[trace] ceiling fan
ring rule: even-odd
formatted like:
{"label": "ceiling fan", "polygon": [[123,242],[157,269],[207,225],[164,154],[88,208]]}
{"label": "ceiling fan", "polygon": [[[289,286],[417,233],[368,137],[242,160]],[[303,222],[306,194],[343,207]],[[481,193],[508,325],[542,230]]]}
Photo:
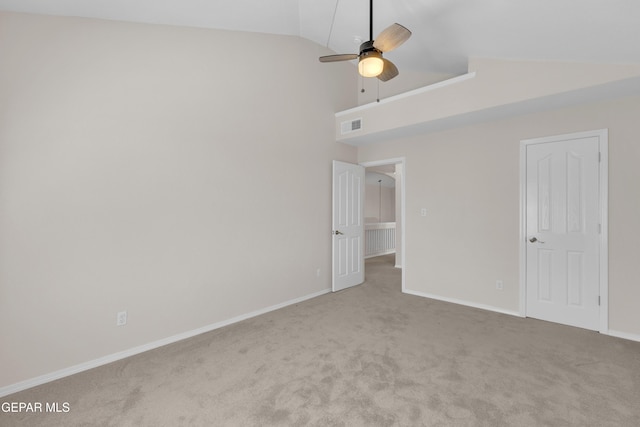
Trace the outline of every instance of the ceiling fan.
{"label": "ceiling fan", "polygon": [[373,39],[373,0],[370,0],[369,33],[369,41],[360,44],[360,54],[342,54],[322,56],[319,59],[320,62],[330,62],[345,61],[359,59],[358,67],[359,73],[365,77],[375,77],[384,82],[396,77],[399,73],[397,67],[390,61],[382,57],[383,52],[388,52],[396,48],[406,41],[411,36],[412,32],[400,24],[395,23],[383,30],[375,41]]}

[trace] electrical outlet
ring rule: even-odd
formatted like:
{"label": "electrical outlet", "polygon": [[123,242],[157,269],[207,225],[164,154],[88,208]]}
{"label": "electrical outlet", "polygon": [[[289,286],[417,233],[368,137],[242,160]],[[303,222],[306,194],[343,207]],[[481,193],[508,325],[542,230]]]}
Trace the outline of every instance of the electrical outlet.
{"label": "electrical outlet", "polygon": [[127,311],[117,312],[117,320],[116,324],[117,326],[121,326],[126,325],[127,321]]}
{"label": "electrical outlet", "polygon": [[496,283],[496,289],[502,291],[504,287],[503,282],[502,280],[497,280]]}
{"label": "electrical outlet", "polygon": [[427,215],[427,209],[425,208],[421,208],[420,214],[422,217],[426,217]]}

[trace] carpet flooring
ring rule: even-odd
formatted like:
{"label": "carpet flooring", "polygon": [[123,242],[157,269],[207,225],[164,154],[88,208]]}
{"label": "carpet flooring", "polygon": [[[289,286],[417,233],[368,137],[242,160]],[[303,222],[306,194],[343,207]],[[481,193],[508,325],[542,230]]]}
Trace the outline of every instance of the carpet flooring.
{"label": "carpet flooring", "polygon": [[640,426],[640,344],[576,328],[500,314],[403,294],[400,290],[400,270],[393,268],[393,255],[368,260],[364,285],[313,299],[148,352],[2,398],[2,402],[68,402],[68,413],[0,413],[1,426],[454,426]]}

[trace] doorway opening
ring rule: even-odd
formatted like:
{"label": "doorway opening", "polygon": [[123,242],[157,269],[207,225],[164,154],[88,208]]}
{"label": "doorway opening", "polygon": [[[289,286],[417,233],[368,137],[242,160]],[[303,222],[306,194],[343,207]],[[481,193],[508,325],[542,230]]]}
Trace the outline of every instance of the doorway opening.
{"label": "doorway opening", "polygon": [[[364,255],[366,259],[382,256],[389,258],[391,254],[395,254],[395,267],[402,270],[402,292],[405,288],[404,250],[405,196],[405,158],[394,158],[360,163],[365,169],[365,179],[366,183],[365,194],[364,222],[365,226],[365,248]],[[366,263],[365,265],[365,278],[366,276]]]}

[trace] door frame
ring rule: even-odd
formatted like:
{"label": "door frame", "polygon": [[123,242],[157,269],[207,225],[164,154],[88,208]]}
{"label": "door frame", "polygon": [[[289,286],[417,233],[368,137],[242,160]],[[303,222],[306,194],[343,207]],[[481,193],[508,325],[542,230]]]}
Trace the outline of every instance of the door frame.
{"label": "door frame", "polygon": [[534,144],[559,142],[564,140],[594,137],[598,137],[600,154],[599,171],[599,208],[600,228],[599,251],[599,284],[600,298],[599,333],[608,334],[608,224],[608,129],[597,130],[523,140],[520,141],[520,249],[520,290],[519,312],[522,317],[526,317],[526,254],[527,248],[526,219],[526,203],[527,147]]}
{"label": "door frame", "polygon": [[406,236],[405,232],[406,228],[406,184],[407,180],[406,157],[399,157],[395,158],[392,158],[374,161],[359,162],[359,164],[365,168],[393,164],[402,164],[402,172],[400,194],[400,198],[401,238],[401,288],[403,293],[405,293],[406,261]]}

